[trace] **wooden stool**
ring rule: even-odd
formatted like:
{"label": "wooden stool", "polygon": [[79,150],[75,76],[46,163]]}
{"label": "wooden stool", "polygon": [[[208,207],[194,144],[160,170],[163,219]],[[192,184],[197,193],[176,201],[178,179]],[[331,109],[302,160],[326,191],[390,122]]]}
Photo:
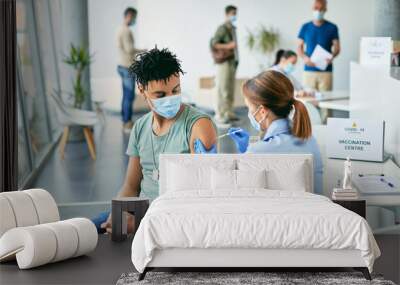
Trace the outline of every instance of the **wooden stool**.
{"label": "wooden stool", "polygon": [[[89,127],[84,127],[83,130],[86,142],[87,142],[88,147],[90,155],[93,160],[96,160],[96,156],[95,145],[93,136],[92,132]],[[64,159],[64,154],[69,134],[69,126],[65,126],[63,132],[62,138],[61,138],[59,150],[61,158],[62,159]]]}

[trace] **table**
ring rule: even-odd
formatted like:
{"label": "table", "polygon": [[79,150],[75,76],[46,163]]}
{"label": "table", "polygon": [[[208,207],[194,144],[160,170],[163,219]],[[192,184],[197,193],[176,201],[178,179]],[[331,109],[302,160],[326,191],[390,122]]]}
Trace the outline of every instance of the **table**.
{"label": "table", "polygon": [[350,100],[348,99],[342,99],[340,100],[324,101],[320,101],[318,104],[319,107],[325,109],[336,110],[348,112],[350,111]]}
{"label": "table", "polygon": [[365,219],[366,217],[366,200],[360,199],[357,199],[353,200],[331,200],[335,203],[359,215]]}
{"label": "table", "polygon": [[326,118],[330,117],[341,118],[349,118],[350,116],[350,111],[351,109],[350,104],[350,100],[348,99],[339,99],[341,100],[322,101],[318,102],[318,107],[323,110],[325,110]]}
{"label": "table", "polygon": [[[322,121],[325,122],[327,117],[331,117],[348,118],[350,109],[349,104],[350,95],[348,90],[334,90],[332,91],[326,91],[320,92],[320,95],[315,97],[302,97],[296,98],[304,103],[308,103],[308,109],[314,109],[312,106],[318,107],[321,109],[327,110],[320,114]],[[309,110],[309,113],[312,112],[314,111]],[[314,112],[317,112],[316,108]]]}
{"label": "table", "polygon": [[350,95],[348,90],[334,90],[332,91],[324,91],[320,92],[320,95],[315,97],[302,97],[296,98],[299,100],[303,102],[319,102],[328,101],[345,100],[350,98]]}
{"label": "table", "polygon": [[134,235],[136,231],[149,206],[150,201],[146,198],[140,197],[120,197],[112,199],[112,226],[113,224],[112,239],[114,241],[124,241],[127,237],[127,228],[126,213],[130,213],[134,215],[135,223],[135,229],[133,233]]}
{"label": "table", "polygon": [[19,270],[15,261],[0,264],[0,285],[16,284],[115,284],[122,273],[135,271],[130,257],[132,237],[122,242],[112,242],[109,235],[99,235],[99,241],[96,249],[86,256],[82,256],[75,258],[27,270]]}

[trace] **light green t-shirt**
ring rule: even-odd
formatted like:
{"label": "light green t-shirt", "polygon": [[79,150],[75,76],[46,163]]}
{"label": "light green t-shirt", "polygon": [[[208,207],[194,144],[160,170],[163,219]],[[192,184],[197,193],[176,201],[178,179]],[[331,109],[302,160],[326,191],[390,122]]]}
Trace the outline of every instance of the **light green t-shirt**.
{"label": "light green t-shirt", "polygon": [[[143,174],[143,178],[141,182],[141,192],[140,196],[144,196],[152,200],[158,197],[159,192],[158,181],[153,180],[154,160],[156,161],[156,169],[158,169],[159,157],[159,153],[190,153],[190,149],[189,142],[192,128],[195,122],[201,118],[207,118],[211,120],[208,115],[191,106],[185,105],[185,109],[181,113],[169,130],[169,132],[161,136],[156,136],[152,130],[152,122],[153,116],[151,111],[135,122],[135,124],[131,132],[126,154],[130,156],[135,156],[140,157],[140,162]],[[154,152],[154,159],[153,161],[153,154],[151,136],[152,136]]]}

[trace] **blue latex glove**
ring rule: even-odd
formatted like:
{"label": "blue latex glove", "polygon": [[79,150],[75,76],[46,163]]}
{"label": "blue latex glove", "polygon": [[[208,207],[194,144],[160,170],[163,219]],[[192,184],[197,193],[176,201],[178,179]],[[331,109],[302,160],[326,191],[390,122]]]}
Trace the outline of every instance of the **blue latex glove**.
{"label": "blue latex glove", "polygon": [[194,142],[194,147],[195,153],[200,154],[210,154],[217,153],[217,148],[215,144],[209,149],[206,149],[204,145],[203,144],[200,139],[196,139]]}
{"label": "blue latex glove", "polygon": [[229,136],[230,136],[235,143],[237,148],[240,153],[242,153],[246,152],[247,149],[249,144],[249,133],[245,130],[241,128],[230,128],[228,131]]}

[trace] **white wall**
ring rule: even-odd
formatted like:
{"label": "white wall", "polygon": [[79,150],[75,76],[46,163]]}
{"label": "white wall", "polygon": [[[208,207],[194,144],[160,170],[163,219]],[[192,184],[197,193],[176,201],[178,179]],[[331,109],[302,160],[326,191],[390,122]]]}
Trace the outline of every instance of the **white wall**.
{"label": "white wall", "polygon": [[[229,4],[235,5],[239,8],[238,15],[238,30],[240,61],[238,72],[238,77],[248,77],[254,75],[260,71],[260,63],[266,59],[249,51],[245,44],[246,28],[253,29],[262,24],[277,28],[281,35],[281,47],[287,49],[295,49],[298,32],[302,23],[310,20],[312,0],[183,0],[112,0],[89,0],[90,45],[91,51],[96,53],[94,62],[91,69],[92,78],[118,77],[115,71],[117,60],[117,53],[115,45],[115,31],[122,19],[121,14],[126,6],[136,6],[139,12],[137,23],[134,29],[135,38],[139,48],[152,48],[156,44],[160,47],[168,47],[175,52],[182,61],[183,67],[187,73],[183,79],[183,89],[188,92],[193,92],[197,90],[199,77],[204,76],[214,75],[215,71],[209,50],[209,41],[218,25],[224,20],[224,7]],[[350,60],[358,60],[359,37],[373,34],[374,0],[333,0],[328,3],[327,19],[334,22],[338,25],[342,46],[342,52],[335,62],[334,81],[334,87],[338,89],[349,89],[349,66]],[[302,68],[301,63],[297,67],[295,75],[301,78]]]}
{"label": "white wall", "polygon": [[[398,112],[398,107],[400,104],[400,81],[391,77],[389,69],[384,67],[370,66],[364,66],[357,63],[352,63],[351,68],[351,94],[350,103],[352,107],[350,113],[350,117],[357,118],[380,121],[381,120],[385,121],[385,152],[393,155],[396,162],[400,165],[400,122]],[[373,84],[366,84],[366,82],[373,82]]]}
{"label": "white wall", "polygon": [[[116,45],[116,32],[118,28],[123,22],[123,12],[128,7],[137,7],[137,0],[88,0],[89,12],[89,33],[90,51],[94,56],[94,60],[90,67],[92,100],[105,101],[105,108],[120,111],[122,96],[122,84],[117,72],[118,56],[118,51]],[[132,29],[135,34],[135,27]]]}
{"label": "white wall", "polygon": [[[116,70],[118,61],[118,52],[116,46],[116,32],[118,28],[123,22],[123,12],[128,7],[137,7],[137,0],[88,0],[89,10],[89,26],[90,50],[95,56],[91,68],[91,73],[92,77],[96,78],[119,77]],[[135,26],[133,30],[135,33]]]}
{"label": "white wall", "polygon": [[[175,51],[182,60],[184,69],[187,73],[184,80],[185,87],[190,90],[196,90],[199,76],[214,75],[214,68],[209,51],[209,41],[218,25],[224,20],[224,7],[229,4],[237,5],[238,9],[238,30],[240,61],[238,76],[245,77],[254,75],[260,71],[259,66],[261,57],[249,51],[246,45],[246,28],[253,29],[261,24],[277,28],[281,35],[281,47],[287,49],[296,49],[297,35],[302,23],[310,20],[312,0],[221,0],[217,1],[213,0],[147,0],[138,2],[139,15],[138,20],[138,42],[149,48],[156,44],[160,47],[168,47]],[[343,51],[335,63],[335,87],[341,89],[347,89],[349,85],[349,62],[358,58],[358,49],[360,36],[373,34],[373,20],[374,0],[329,0],[327,18],[338,24]],[[302,66],[298,65],[296,75],[301,77]]]}

